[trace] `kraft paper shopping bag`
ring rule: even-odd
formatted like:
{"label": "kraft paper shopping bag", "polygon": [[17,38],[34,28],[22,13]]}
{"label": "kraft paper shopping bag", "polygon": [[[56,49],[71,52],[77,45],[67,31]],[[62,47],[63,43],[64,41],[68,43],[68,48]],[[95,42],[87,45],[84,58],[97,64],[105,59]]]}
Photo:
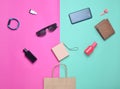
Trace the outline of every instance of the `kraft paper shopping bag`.
{"label": "kraft paper shopping bag", "polygon": [[67,74],[67,69],[66,65],[62,64],[59,64],[62,65],[63,65],[65,69],[65,78],[55,78],[53,77],[54,73],[54,69],[59,66],[59,65],[57,65],[53,68],[52,73],[52,77],[50,78],[45,78],[44,81],[44,89],[76,89],[76,79],[74,78],[69,78]]}

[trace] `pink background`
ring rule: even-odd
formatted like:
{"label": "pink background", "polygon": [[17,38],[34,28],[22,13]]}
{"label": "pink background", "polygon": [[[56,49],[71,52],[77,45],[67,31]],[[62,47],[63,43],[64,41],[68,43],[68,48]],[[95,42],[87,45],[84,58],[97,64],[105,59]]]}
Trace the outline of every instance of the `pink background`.
{"label": "pink background", "polygon": [[[55,57],[51,51],[52,47],[59,43],[60,32],[59,25],[59,0],[1,0],[0,3],[0,52],[0,89],[43,89],[43,81],[44,77],[50,77],[51,75],[51,71],[54,65],[58,63],[57,59]],[[57,23],[58,27],[54,32],[50,33],[47,30],[47,34],[43,37],[37,37],[35,33],[42,28],[53,23]],[[7,23],[9,18],[13,18],[11,17],[16,18],[20,21],[20,26],[18,30],[13,31],[7,28]],[[23,52],[23,48],[27,48],[39,59],[33,64],[25,57]],[[32,15],[28,13],[29,9],[31,9],[35,10],[38,14],[36,15]],[[55,77],[59,76],[59,70],[56,70],[55,75]]]}

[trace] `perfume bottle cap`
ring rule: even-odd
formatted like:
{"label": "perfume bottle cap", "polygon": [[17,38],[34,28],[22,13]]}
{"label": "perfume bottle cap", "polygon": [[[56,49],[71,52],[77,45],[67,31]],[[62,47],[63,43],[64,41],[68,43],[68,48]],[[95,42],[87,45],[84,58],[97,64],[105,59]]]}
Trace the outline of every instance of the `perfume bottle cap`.
{"label": "perfume bottle cap", "polygon": [[97,45],[97,43],[95,42],[93,42],[92,46],[95,48]]}
{"label": "perfume bottle cap", "polygon": [[24,54],[25,53],[28,51],[25,47],[23,50]]}

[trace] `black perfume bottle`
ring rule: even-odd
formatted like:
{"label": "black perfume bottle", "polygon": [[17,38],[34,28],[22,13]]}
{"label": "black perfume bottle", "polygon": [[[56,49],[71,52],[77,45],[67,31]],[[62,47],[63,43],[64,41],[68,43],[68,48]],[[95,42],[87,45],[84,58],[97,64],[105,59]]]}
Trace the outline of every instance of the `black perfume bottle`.
{"label": "black perfume bottle", "polygon": [[23,51],[26,57],[33,63],[38,59],[30,52],[30,51],[25,48],[24,47]]}

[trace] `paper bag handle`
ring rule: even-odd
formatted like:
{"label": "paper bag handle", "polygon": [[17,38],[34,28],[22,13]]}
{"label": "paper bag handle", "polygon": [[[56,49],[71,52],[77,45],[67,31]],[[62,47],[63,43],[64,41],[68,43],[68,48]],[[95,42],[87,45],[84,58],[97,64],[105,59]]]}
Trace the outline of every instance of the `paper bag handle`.
{"label": "paper bag handle", "polygon": [[67,66],[64,64],[57,64],[59,65],[55,65],[52,70],[52,77],[54,77],[54,72],[55,68],[60,66],[60,65],[64,66],[65,72],[65,76],[67,79]]}

